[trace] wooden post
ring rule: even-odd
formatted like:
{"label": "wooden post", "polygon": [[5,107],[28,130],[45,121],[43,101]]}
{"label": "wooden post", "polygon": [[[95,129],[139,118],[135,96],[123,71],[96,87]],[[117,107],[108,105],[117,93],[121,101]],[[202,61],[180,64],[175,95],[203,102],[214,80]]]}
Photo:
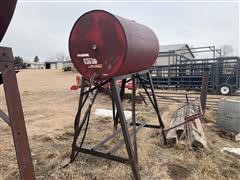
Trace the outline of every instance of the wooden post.
{"label": "wooden post", "polygon": [[205,113],[207,98],[208,86],[209,74],[208,72],[204,72],[203,75],[202,80],[202,84],[200,98],[201,105],[203,113],[203,114]]}

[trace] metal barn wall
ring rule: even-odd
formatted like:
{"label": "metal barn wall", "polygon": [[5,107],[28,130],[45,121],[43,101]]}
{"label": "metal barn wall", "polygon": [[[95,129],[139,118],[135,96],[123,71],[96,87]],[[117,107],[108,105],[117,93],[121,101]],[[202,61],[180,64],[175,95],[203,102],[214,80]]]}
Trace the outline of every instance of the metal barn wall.
{"label": "metal barn wall", "polygon": [[56,64],[56,68],[59,69],[63,69],[64,65],[63,66],[63,62],[57,62]]}
{"label": "metal barn wall", "polygon": [[[155,66],[162,65],[175,64],[176,62],[176,56],[175,58],[174,54],[182,55],[187,58],[189,59],[193,59],[194,58],[191,52],[191,51],[186,44],[185,44],[181,46],[177,45],[166,45],[160,46],[160,52],[158,57],[155,63],[154,64]],[[177,57],[179,61],[180,58],[181,57]],[[183,60],[185,59],[183,58],[182,58]],[[162,50],[161,48],[162,46]],[[171,52],[172,50],[172,54]],[[170,55],[170,59],[169,57]]]}
{"label": "metal barn wall", "polygon": [[50,65],[50,69],[56,69],[56,64],[55,63],[51,63]]}
{"label": "metal barn wall", "polygon": [[[170,59],[170,64],[169,61],[169,53],[160,53],[161,56],[158,57],[154,65],[156,66],[159,65],[163,65],[174,64],[174,56],[170,55],[171,56]],[[192,55],[190,53],[186,53],[184,56],[190,59],[193,59]],[[181,50],[183,51],[178,51],[175,53],[180,54],[187,51],[185,50]],[[179,60],[179,57],[178,58]]]}

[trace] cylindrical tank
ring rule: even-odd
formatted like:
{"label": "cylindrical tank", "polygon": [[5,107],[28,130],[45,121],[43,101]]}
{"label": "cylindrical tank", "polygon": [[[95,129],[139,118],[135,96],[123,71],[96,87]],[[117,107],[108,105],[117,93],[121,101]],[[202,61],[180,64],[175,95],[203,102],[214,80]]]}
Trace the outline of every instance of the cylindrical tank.
{"label": "cylindrical tank", "polygon": [[238,100],[225,99],[221,99],[219,102],[217,124],[220,128],[231,131],[236,133],[240,133],[240,99]]}
{"label": "cylindrical tank", "polygon": [[0,42],[1,42],[9,25],[13,15],[15,8],[17,0],[0,0]]}
{"label": "cylindrical tank", "polygon": [[89,79],[93,76],[98,80],[103,80],[114,76],[123,75],[140,71],[148,68],[154,64],[158,55],[159,49],[159,45],[157,37],[151,29],[135,22],[112,14],[102,10],[94,10],[84,14],[77,20],[72,29],[69,40],[69,51],[71,59],[76,68],[85,78]]}

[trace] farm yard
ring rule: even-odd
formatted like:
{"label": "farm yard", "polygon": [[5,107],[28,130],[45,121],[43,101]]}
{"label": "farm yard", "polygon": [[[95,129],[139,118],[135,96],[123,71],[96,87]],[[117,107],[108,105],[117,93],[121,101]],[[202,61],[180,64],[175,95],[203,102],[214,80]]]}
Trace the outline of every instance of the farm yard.
{"label": "farm yard", "polygon": [[0,0],[0,136],[0,180],[20,179],[25,180],[67,179],[76,180],[121,180],[125,179],[144,180],[183,180],[240,179],[240,63],[238,38],[239,34],[238,18],[239,12],[239,2],[195,2],[155,2],[119,1],[98,2],[90,1],[34,1]]}
{"label": "farm yard", "polygon": [[[33,162],[35,171],[36,179],[132,179],[132,174],[130,166],[88,155],[80,153],[74,162],[68,166],[64,167],[69,161],[73,136],[73,130],[74,120],[78,105],[79,91],[70,91],[71,85],[75,84],[75,78],[78,73],[73,71],[67,72],[63,72],[59,70],[21,70],[17,75],[18,79],[19,89],[23,107]],[[208,143],[208,148],[197,151],[188,150],[182,143],[170,148],[164,145],[162,136],[159,130],[142,128],[137,135],[140,172],[142,179],[240,179],[240,157],[220,151],[224,147],[236,147],[240,144],[225,137],[220,137],[218,133],[218,129],[215,124],[216,120],[216,112],[217,104],[220,98],[225,97],[218,95],[209,95],[206,112],[203,121],[203,126]],[[15,152],[12,138],[11,129],[2,121],[0,121],[0,169],[1,179],[19,179],[19,175]],[[92,145],[112,132],[113,126],[111,118],[102,118],[92,114],[86,141],[87,145]],[[165,91],[157,91],[158,101],[161,115],[166,126],[168,127],[170,118],[173,112],[181,105],[182,97],[176,97],[176,93]],[[137,119],[153,123],[157,120],[150,105],[146,107],[144,103],[138,103],[136,108],[137,114]],[[111,109],[111,104],[107,95],[99,94],[93,107],[92,111],[101,108]],[[6,106],[3,88],[1,85],[0,98],[0,106],[6,113]],[[123,102],[125,110],[131,110],[130,104],[127,99]],[[189,98],[198,96],[196,92],[189,92]],[[239,96],[231,96],[230,99],[239,99]],[[125,154],[124,148],[122,148],[121,153]]]}

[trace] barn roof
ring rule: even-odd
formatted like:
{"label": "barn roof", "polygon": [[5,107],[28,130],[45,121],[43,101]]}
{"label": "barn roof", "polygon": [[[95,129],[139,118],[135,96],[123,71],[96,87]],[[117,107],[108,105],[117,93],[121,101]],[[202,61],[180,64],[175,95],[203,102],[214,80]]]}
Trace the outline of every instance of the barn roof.
{"label": "barn roof", "polygon": [[71,60],[66,60],[68,61],[45,61],[45,63],[49,63],[53,64],[60,63],[71,63]]}
{"label": "barn roof", "polygon": [[192,56],[194,59],[194,55],[191,50],[187,44],[172,44],[168,45],[160,45],[160,53],[169,53],[171,51],[176,52],[180,50],[188,50],[189,52]]}

